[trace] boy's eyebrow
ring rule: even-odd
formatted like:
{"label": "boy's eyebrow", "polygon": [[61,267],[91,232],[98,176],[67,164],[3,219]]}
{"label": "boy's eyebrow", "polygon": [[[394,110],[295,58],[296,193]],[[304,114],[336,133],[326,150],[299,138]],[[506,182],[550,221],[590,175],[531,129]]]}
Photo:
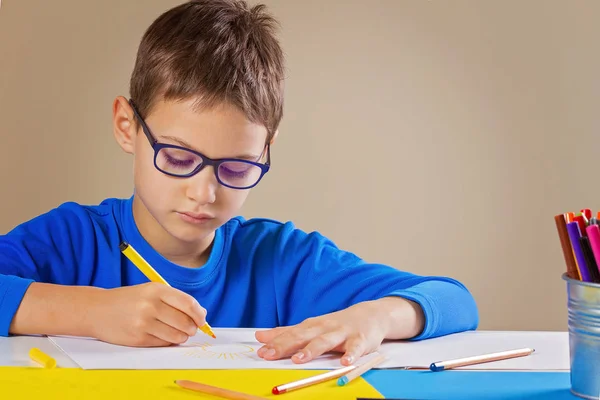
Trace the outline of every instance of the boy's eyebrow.
{"label": "boy's eyebrow", "polygon": [[[195,151],[201,153],[200,151],[195,148],[190,144],[184,140],[173,136],[163,135],[159,136],[159,138],[160,138],[172,141],[182,146]],[[260,156],[261,155],[247,154],[244,154],[233,157],[226,157],[229,158],[233,158],[247,160],[252,161],[256,161]]]}

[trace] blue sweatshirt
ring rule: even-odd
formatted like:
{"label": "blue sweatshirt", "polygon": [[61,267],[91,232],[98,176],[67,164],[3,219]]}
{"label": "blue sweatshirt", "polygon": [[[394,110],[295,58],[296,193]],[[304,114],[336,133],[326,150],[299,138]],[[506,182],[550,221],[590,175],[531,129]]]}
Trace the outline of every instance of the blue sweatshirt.
{"label": "blue sweatshirt", "polygon": [[120,241],[127,241],[173,286],[193,296],[208,311],[207,322],[214,327],[247,327],[264,328],[297,324],[307,318],[340,310],[358,302],[389,296],[400,296],[418,303],[423,309],[426,321],[424,330],[414,340],[429,338],[476,328],[478,323],[477,307],[470,293],[461,283],[449,278],[419,276],[379,264],[367,263],[352,253],[340,249],[319,233],[304,233],[292,224],[263,219],[233,218],[218,229],[208,261],[200,268],[181,267],[165,259],[150,246],[141,235],[134,223],[131,199],[107,199],[98,205],[87,206],[69,202],[18,226],[0,238],[0,335],[7,336],[10,324],[28,287],[33,281],[67,285],[82,285],[111,288],[144,283],[149,281],[119,250]]}

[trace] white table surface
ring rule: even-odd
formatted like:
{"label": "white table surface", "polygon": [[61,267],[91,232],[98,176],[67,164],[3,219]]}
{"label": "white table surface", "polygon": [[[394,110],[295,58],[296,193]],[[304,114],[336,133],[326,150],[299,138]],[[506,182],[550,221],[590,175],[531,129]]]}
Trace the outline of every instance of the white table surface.
{"label": "white table surface", "polygon": [[29,354],[29,350],[34,347],[38,348],[42,351],[51,356],[57,361],[57,366],[65,368],[76,368],[79,366],[74,362],[60,350],[49,341],[46,337],[40,336],[13,336],[9,337],[0,337],[0,366],[13,366],[42,367],[30,359]]}

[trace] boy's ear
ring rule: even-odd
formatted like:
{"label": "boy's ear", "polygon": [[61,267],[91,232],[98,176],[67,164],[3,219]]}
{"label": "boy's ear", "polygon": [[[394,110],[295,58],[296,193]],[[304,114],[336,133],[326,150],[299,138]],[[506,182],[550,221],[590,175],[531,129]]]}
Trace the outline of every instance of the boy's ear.
{"label": "boy's ear", "polygon": [[117,142],[126,153],[134,154],[136,135],[137,137],[137,125],[134,120],[135,116],[131,107],[126,98],[122,96],[118,96],[114,101],[112,110],[113,116],[113,133]]}

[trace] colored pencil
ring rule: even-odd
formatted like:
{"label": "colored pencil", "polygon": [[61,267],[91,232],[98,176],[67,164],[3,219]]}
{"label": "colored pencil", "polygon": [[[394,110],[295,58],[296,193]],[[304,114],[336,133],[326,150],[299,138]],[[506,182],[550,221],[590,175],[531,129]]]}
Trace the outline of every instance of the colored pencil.
{"label": "colored pencil", "polygon": [[585,259],[582,251],[579,239],[582,236],[579,230],[579,226],[577,222],[571,222],[567,224],[567,229],[569,236],[572,248],[573,248],[577,265],[582,281],[591,282],[591,278],[589,274],[589,271],[585,263]]}
{"label": "colored pencil", "polygon": [[474,365],[484,363],[509,359],[512,358],[527,356],[533,353],[535,350],[531,348],[521,348],[523,349],[518,349],[493,353],[456,359],[432,363],[430,366],[430,370],[436,372],[464,366]]}
{"label": "colored pencil", "polygon": [[[125,242],[122,242],[119,247],[121,251],[150,281],[163,284],[167,286],[171,286],[129,243]],[[205,321],[205,324],[197,329],[213,338],[217,338],[210,325]]]}
{"label": "colored pencil", "polygon": [[333,379],[338,378],[353,370],[358,367],[355,365],[345,367],[341,368],[300,380],[276,386],[272,390],[272,394],[282,394],[290,391],[317,384]]}
{"label": "colored pencil", "polygon": [[589,240],[593,255],[600,274],[600,227],[597,225],[591,225],[586,228],[588,235]]}
{"label": "colored pencil", "polygon": [[592,211],[589,209],[583,209],[581,210],[580,210],[583,216],[589,221],[592,216]]}
{"label": "colored pencil", "polygon": [[573,250],[571,246],[566,226],[566,217],[563,213],[555,216],[555,221],[565,261],[567,268],[567,274],[570,278],[579,280],[581,279],[576,263],[574,256]]}
{"label": "colored pencil", "polygon": [[347,384],[353,380],[359,377],[376,366],[380,364],[385,361],[385,357],[382,355],[380,355],[359,366],[345,375],[339,378],[337,382],[338,386],[343,386]]}
{"label": "colored pencil", "polygon": [[201,383],[193,381],[185,380],[176,380],[175,383],[179,386],[186,389],[221,397],[223,398],[235,400],[266,400],[266,397],[260,397],[244,393],[231,390],[208,385]]}
{"label": "colored pencil", "polygon": [[588,224],[588,222],[583,215],[579,215],[575,216],[573,221],[578,223],[579,228],[581,236],[587,236],[587,232],[585,230]]}
{"label": "colored pencil", "polygon": [[592,249],[590,245],[589,239],[586,235],[586,237],[579,237],[581,247],[589,273],[591,281],[595,283],[600,283],[600,276],[594,255]]}

